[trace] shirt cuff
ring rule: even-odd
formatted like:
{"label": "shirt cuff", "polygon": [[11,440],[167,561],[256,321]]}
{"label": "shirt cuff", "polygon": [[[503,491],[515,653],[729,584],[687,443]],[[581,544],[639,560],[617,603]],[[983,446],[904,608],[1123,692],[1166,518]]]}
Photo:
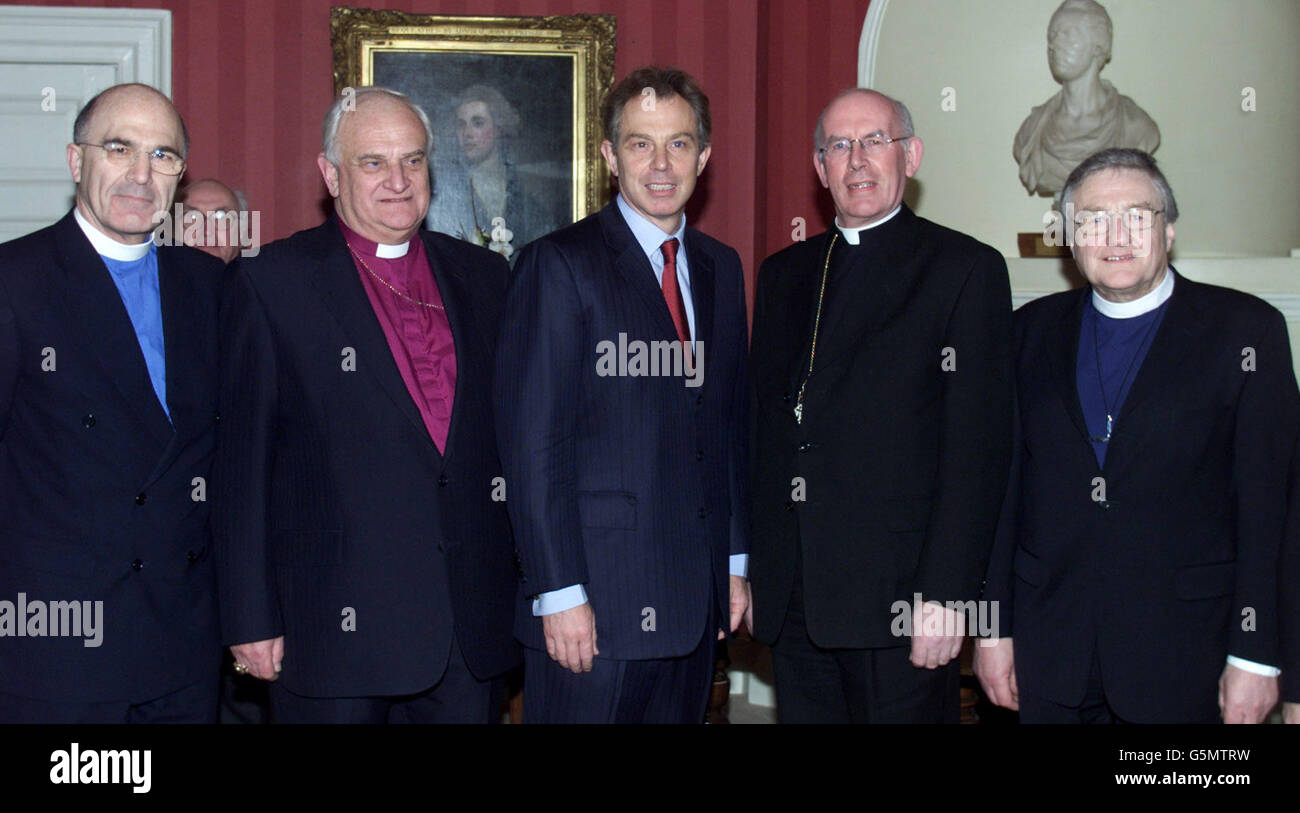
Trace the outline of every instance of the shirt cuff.
{"label": "shirt cuff", "polygon": [[1267,677],[1278,677],[1281,673],[1281,669],[1277,667],[1267,665],[1243,659],[1232,655],[1228,655],[1226,660],[1228,665],[1236,667],[1244,671]]}
{"label": "shirt cuff", "polygon": [[550,615],[582,605],[588,601],[584,586],[580,583],[568,587],[543,593],[534,599],[532,605],[532,615],[537,616]]}
{"label": "shirt cuff", "polygon": [[743,578],[747,578],[748,564],[748,553],[742,553],[740,554],[731,554],[729,557],[729,574]]}

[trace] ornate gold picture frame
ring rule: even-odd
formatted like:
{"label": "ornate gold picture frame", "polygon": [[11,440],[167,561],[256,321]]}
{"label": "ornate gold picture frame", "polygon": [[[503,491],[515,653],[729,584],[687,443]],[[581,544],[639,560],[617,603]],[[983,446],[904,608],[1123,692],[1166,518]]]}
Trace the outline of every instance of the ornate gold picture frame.
{"label": "ornate gold picture frame", "polygon": [[408,94],[428,113],[435,132],[434,191],[428,227],[483,244],[512,234],[514,247],[594,212],[609,200],[609,174],[599,151],[602,134],[598,104],[613,83],[616,25],[614,15],[507,17],[417,15],[387,10],[338,7],[330,9],[335,90],[377,84]]}

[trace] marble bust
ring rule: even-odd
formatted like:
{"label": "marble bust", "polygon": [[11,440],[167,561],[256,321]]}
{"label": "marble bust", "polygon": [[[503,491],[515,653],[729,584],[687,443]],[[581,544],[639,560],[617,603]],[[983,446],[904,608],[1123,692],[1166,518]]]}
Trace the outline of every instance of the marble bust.
{"label": "marble bust", "polygon": [[1053,77],[1063,88],[1041,105],[1035,106],[1017,131],[1012,152],[1020,168],[1019,178],[1030,194],[1058,196],[1069,173],[1087,156],[1106,148],[1123,147],[1153,152],[1161,142],[1158,127],[1142,108],[1098,75],[1111,56],[1112,24],[1107,11],[1094,0],[1066,0],[1053,12],[1048,29],[1048,60]]}

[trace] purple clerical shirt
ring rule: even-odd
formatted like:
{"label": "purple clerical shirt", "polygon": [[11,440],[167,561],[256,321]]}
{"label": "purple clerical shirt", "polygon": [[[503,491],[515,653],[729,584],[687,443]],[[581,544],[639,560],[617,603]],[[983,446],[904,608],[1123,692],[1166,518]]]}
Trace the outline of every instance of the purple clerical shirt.
{"label": "purple clerical shirt", "polygon": [[453,407],[457,370],[453,336],[422,240],[416,235],[404,246],[382,246],[361,236],[338,220],[363,286],[384,334],[396,365],[430,435],[440,452],[445,452]]}

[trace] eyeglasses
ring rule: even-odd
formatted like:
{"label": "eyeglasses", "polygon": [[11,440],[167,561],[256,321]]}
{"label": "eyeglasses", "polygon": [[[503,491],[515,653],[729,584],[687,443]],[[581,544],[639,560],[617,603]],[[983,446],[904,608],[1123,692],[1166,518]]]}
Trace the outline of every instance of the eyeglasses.
{"label": "eyeglasses", "polygon": [[1114,229],[1113,233],[1118,234],[1121,223],[1130,235],[1145,235],[1149,233],[1156,217],[1165,211],[1136,207],[1120,212],[1112,212],[1081,210],[1075,215],[1075,222],[1078,242],[1090,241],[1082,244],[1098,244]]}
{"label": "eyeglasses", "polygon": [[232,222],[238,219],[238,211],[227,209],[220,209],[205,213],[201,210],[195,208],[185,207],[183,211],[183,221],[187,224],[203,220],[210,219],[219,222],[227,221]]}
{"label": "eyeglasses", "polygon": [[834,160],[846,159],[852,152],[853,144],[858,143],[867,155],[876,155],[882,153],[895,142],[904,141],[915,136],[890,137],[879,132],[857,138],[840,138],[828,142],[817,151],[823,158],[828,157]]}
{"label": "eyeglasses", "polygon": [[[110,165],[122,167],[133,166],[143,148],[133,147],[118,141],[110,141],[103,144],[76,142],[79,146],[97,147],[103,150]],[[152,171],[171,176],[179,175],[185,170],[186,161],[174,152],[164,148],[155,148],[148,151],[149,163]]]}

